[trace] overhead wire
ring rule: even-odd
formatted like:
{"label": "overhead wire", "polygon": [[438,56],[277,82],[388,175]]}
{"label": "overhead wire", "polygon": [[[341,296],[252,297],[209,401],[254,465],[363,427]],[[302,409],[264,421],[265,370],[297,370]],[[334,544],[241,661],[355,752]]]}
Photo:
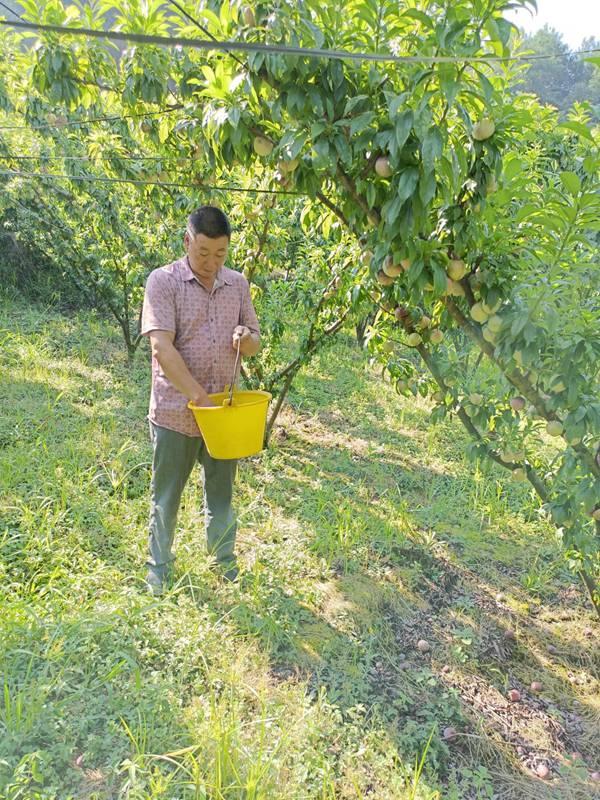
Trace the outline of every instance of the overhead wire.
{"label": "overhead wire", "polygon": [[128,41],[141,44],[152,44],[171,47],[188,47],[202,50],[239,51],[270,54],[274,53],[339,60],[403,63],[432,64],[501,63],[552,59],[596,53],[600,53],[600,48],[593,48],[580,51],[568,51],[564,53],[499,56],[494,55],[472,56],[428,56],[418,55],[406,56],[387,53],[372,53],[300,47],[285,45],[235,41],[200,40],[181,37],[161,36],[128,32],[82,28],[7,20],[0,20],[0,25],[26,30],[120,41]]}
{"label": "overhead wire", "polygon": [[0,153],[0,159],[6,160],[27,161],[35,160],[54,161],[88,161],[116,159],[121,160],[130,160],[134,161],[139,160],[150,160],[163,161],[167,162],[186,158],[185,156],[167,155],[162,156],[146,155],[122,155],[116,154],[97,157],[88,155],[47,155],[43,154],[37,155],[19,155]]}
{"label": "overhead wire", "polygon": [[219,191],[235,193],[249,193],[262,194],[307,196],[303,192],[284,190],[255,189],[242,187],[208,185],[200,183],[186,184],[178,182],[118,178],[98,177],[98,176],[55,174],[39,172],[20,172],[9,170],[0,170],[0,176],[52,179],[120,184],[151,185],[195,189],[204,189],[210,191]]}
{"label": "overhead wire", "polygon": [[60,123],[50,122],[32,125],[14,125],[0,126],[0,130],[38,130],[50,128],[56,128],[80,126],[108,121],[118,121],[143,117],[156,116],[172,113],[184,107],[179,104],[178,104],[160,110],[113,116],[107,116],[92,118],[85,120],[66,120]]}
{"label": "overhead wire", "polygon": [[22,21],[23,17],[19,13],[6,4],[0,0],[0,6],[1,6]]}
{"label": "overhead wire", "polygon": [[[216,42],[218,41],[214,35],[196,19],[190,14],[175,0],[167,0],[174,7],[187,19],[212,40]],[[248,66],[229,51],[228,51],[237,63],[244,67]]]}

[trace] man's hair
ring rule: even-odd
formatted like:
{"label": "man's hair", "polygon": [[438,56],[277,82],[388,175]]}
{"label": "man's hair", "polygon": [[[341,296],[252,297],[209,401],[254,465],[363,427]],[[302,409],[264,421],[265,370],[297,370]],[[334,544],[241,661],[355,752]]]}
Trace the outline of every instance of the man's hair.
{"label": "man's hair", "polygon": [[231,238],[231,227],[228,218],[219,208],[212,206],[201,206],[189,215],[188,222],[188,226],[194,235],[198,234],[202,234],[210,238],[218,238],[224,236]]}

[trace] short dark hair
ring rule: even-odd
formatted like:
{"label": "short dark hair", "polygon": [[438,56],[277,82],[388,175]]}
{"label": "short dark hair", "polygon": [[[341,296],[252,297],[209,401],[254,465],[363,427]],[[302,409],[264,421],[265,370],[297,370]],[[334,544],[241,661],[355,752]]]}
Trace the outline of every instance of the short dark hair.
{"label": "short dark hair", "polygon": [[188,224],[194,234],[202,234],[210,238],[218,238],[224,236],[231,238],[231,227],[228,218],[219,208],[212,206],[201,206],[189,215]]}

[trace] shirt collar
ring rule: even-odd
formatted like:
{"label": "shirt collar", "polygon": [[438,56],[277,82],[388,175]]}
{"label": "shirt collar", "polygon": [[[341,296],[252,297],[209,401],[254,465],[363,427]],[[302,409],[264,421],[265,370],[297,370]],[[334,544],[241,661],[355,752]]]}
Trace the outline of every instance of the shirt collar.
{"label": "shirt collar", "polygon": [[[199,282],[192,270],[190,265],[188,256],[186,254],[180,261],[180,274],[183,281],[188,281],[195,280]],[[231,278],[226,273],[224,268],[220,268],[215,279],[214,289],[221,288],[224,284],[231,285],[232,283]]]}

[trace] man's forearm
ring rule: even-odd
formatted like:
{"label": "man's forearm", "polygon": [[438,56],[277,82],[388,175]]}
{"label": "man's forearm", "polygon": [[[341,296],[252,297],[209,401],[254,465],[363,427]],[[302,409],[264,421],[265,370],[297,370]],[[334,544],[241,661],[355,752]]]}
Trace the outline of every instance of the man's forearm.
{"label": "man's forearm", "polygon": [[196,403],[208,401],[208,394],[202,385],[193,378],[180,354],[174,346],[162,346],[153,352],[169,381],[177,390]]}

